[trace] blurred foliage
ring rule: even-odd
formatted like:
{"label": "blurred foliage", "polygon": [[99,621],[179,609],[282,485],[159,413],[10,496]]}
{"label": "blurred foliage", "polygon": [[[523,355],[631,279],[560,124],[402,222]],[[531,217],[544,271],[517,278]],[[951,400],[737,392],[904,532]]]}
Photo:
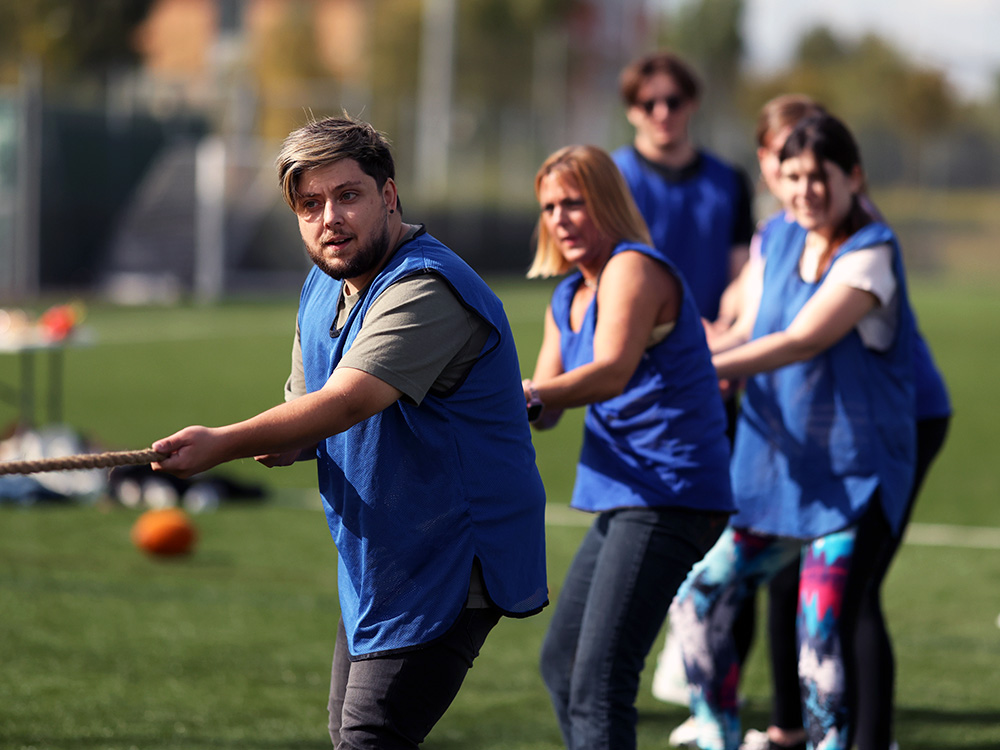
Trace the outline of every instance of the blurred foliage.
{"label": "blurred foliage", "polygon": [[[539,30],[566,17],[574,4],[571,0],[476,0],[461,4],[458,20],[456,57],[464,63],[458,68],[457,90],[460,95],[471,95],[486,101],[529,103],[535,37]],[[501,69],[495,63],[500,60],[505,62]]]}
{"label": "blurred foliage", "polygon": [[133,64],[138,60],[132,37],[134,30],[145,18],[154,0],[30,0],[17,0],[0,3],[0,78],[13,78],[24,60],[36,60],[44,66],[47,76],[57,79],[77,76],[81,73],[102,73],[117,67]]}
{"label": "blurred foliage", "polygon": [[732,128],[732,124],[739,114],[738,93],[742,84],[741,66],[744,49],[742,31],[744,0],[691,0],[665,17],[661,27],[660,39],[663,46],[676,52],[693,65],[703,85],[699,110],[699,136],[716,146],[721,145],[722,135],[719,128]]}
{"label": "blurred foliage", "polygon": [[[799,39],[792,61],[778,73],[755,77],[745,72],[743,28],[747,0],[671,0],[644,4],[649,28],[637,28],[627,10],[586,0],[455,0],[451,144],[453,163],[502,192],[525,162],[580,134],[610,148],[632,134],[615,106],[614,81],[623,62],[657,44],[674,50],[692,63],[705,84],[698,138],[733,159],[753,162],[748,135],[761,104],[777,94],[797,91],[816,97],[868,139],[866,154],[884,146],[883,173],[907,180],[926,180],[931,174],[938,184],[988,184],[1000,170],[1000,72],[993,98],[964,103],[942,71],[915,62],[906,52],[879,36],[845,37],[826,27],[814,28]],[[265,32],[247,38],[241,59],[208,56],[216,68],[191,76],[189,88],[175,95],[199,108],[230,106],[245,126],[268,138],[280,138],[310,115],[337,114],[342,108],[376,123],[396,141],[401,173],[410,173],[410,142],[421,97],[419,76],[426,0],[342,0],[352,10],[353,22],[338,30],[336,45],[352,48],[337,64],[319,49],[316,0],[284,0],[270,5],[280,19]],[[18,67],[26,61],[39,62],[46,81],[82,101],[106,84],[109,72],[140,64],[133,43],[134,30],[145,20],[156,0],[8,0],[0,3],[0,82],[17,80]],[[622,21],[620,39],[597,33],[610,20]],[[222,6],[247,9],[252,4],[230,0]],[[219,87],[206,95],[205,77]]]}
{"label": "blurred foliage", "polygon": [[[464,0],[456,3],[454,38],[455,76],[453,84],[454,99],[463,103],[472,130],[484,129],[490,131],[499,119],[496,115],[506,107],[530,107],[535,38],[540,29],[566,18],[576,3],[572,0]],[[372,117],[380,122],[395,123],[417,107],[423,1],[419,0],[373,0],[371,28],[372,65],[371,78],[373,108]]]}
{"label": "blurred foliage", "polygon": [[664,44],[692,62],[711,83],[711,88],[730,90],[737,86],[744,46],[741,32],[744,6],[743,0],[699,0],[682,5],[665,23],[662,38]]}
{"label": "blurred foliage", "polygon": [[914,138],[939,133],[954,122],[959,106],[955,92],[942,71],[915,65],[888,41],[874,34],[868,34],[855,41],[839,38],[829,28],[819,27],[807,33],[799,42],[791,66],[776,75],[748,83],[744,88],[746,100],[755,102],[753,107],[780,93],[794,91],[808,94],[822,102],[846,121],[858,127],[889,129]]}
{"label": "blurred foliage", "polygon": [[422,0],[373,0],[370,23],[372,108],[370,116],[373,122],[386,123],[383,128],[392,131],[397,129],[391,125],[399,121],[399,109],[403,107],[412,109],[416,106],[414,100],[418,85],[421,15]]}
{"label": "blurred foliage", "polygon": [[275,27],[267,35],[259,35],[249,41],[252,46],[248,59],[248,65],[257,90],[258,102],[258,132],[265,137],[280,138],[304,122],[301,108],[289,106],[290,102],[307,102],[313,99],[306,89],[308,82],[318,80],[330,75],[323,67],[318,54],[311,3],[300,1],[287,3]]}
{"label": "blurred foliage", "polygon": [[[968,174],[972,184],[989,183],[1000,159],[994,140],[1000,133],[1000,93],[992,100],[963,102],[943,71],[914,63],[905,53],[879,35],[868,34],[855,39],[844,38],[825,27],[817,27],[801,37],[790,65],[775,75],[744,80],[739,93],[742,110],[747,117],[754,117],[762,104],[774,96],[789,92],[800,92],[814,97],[851,126],[852,130],[886,151],[868,155],[899,163],[893,171],[902,182],[924,181],[937,152],[937,173],[951,175],[943,180],[963,184],[962,172]],[[979,164],[964,164],[971,149],[979,151]]]}
{"label": "blurred foliage", "polygon": [[319,77],[326,74],[319,59],[314,39],[315,31],[309,2],[287,3],[276,27],[267,34],[253,40],[257,45],[250,57],[251,66],[261,82],[298,80]]}

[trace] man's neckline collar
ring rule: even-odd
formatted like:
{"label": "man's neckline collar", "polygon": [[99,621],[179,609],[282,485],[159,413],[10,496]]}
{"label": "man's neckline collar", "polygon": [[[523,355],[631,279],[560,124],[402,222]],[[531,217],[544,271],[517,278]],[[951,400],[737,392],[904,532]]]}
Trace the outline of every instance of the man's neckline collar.
{"label": "man's neckline collar", "polygon": [[386,266],[390,263],[392,258],[399,250],[403,246],[426,232],[425,224],[418,224],[408,225],[409,229],[405,232],[396,245],[392,250],[388,251],[379,268],[371,277],[363,287],[359,287],[354,293],[348,293],[348,287],[344,279],[341,286],[341,294],[346,297],[357,297],[364,294]]}
{"label": "man's neckline collar", "polygon": [[697,174],[701,167],[703,162],[703,155],[700,149],[695,149],[693,160],[679,167],[671,167],[652,160],[643,155],[633,144],[632,149],[639,161],[660,174],[670,181],[675,182],[683,181],[689,179]]}

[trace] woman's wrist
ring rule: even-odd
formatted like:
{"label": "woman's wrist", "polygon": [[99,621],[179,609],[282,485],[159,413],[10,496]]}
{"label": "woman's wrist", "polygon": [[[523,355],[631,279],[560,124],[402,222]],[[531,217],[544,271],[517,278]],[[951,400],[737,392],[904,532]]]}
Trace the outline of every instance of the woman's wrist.
{"label": "woman's wrist", "polygon": [[529,378],[522,381],[526,400],[528,421],[533,422],[537,421],[541,416],[544,406],[537,389],[533,382]]}

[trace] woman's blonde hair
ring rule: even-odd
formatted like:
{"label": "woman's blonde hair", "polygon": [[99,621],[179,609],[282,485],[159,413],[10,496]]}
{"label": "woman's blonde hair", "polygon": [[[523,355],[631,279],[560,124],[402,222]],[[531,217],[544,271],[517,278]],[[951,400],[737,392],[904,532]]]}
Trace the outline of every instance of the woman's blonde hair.
{"label": "woman's blonde hair", "polygon": [[[571,180],[581,193],[589,216],[599,231],[615,243],[629,241],[652,245],[649,231],[618,168],[608,154],[598,147],[586,145],[572,145],[558,150],[545,160],[535,177],[535,194],[538,199],[542,180],[553,174],[564,180]],[[536,229],[536,247],[534,259],[527,273],[529,278],[558,276],[567,272],[573,267],[565,259],[540,216]]]}

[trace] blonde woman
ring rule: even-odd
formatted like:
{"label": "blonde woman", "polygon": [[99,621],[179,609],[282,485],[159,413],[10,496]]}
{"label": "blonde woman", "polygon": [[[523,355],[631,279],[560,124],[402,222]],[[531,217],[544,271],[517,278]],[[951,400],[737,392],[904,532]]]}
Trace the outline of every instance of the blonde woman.
{"label": "blonde woman", "polygon": [[720,535],[733,508],[728,476],[729,454],[723,407],[697,307],[680,273],[649,242],[648,231],[616,166],[604,151],[590,146],[571,146],[552,154],[537,172],[535,187],[541,210],[535,259],[529,277],[567,275],[555,289],[545,320],[545,333],[533,377],[524,383],[525,397],[537,428],[552,428],[566,408],[586,406],[584,436],[571,507],[596,515],[562,586],[541,656],[541,669],[568,749],[635,748],[636,698],[640,673],[679,584]]}

